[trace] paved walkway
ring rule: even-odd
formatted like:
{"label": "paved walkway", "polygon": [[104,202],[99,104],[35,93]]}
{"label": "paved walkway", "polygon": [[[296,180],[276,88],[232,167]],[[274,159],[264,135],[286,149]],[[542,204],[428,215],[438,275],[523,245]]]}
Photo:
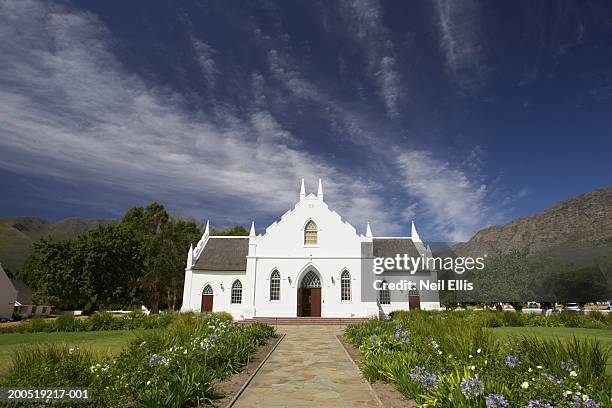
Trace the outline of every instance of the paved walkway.
{"label": "paved walkway", "polygon": [[368,385],[363,379],[358,369],[349,358],[336,336],[342,332],[343,326],[278,326],[278,332],[287,334],[240,397],[234,406],[239,408],[262,407],[380,407],[380,404]]}

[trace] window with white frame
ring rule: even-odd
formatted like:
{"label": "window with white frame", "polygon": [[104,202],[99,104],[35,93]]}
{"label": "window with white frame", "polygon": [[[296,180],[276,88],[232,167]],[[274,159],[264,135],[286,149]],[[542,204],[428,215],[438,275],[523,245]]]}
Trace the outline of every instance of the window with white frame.
{"label": "window with white frame", "polygon": [[350,301],[351,299],[351,277],[349,272],[345,270],[345,271],[342,272],[341,277],[341,301]]}
{"label": "window with white frame", "polygon": [[379,303],[382,305],[386,305],[391,304],[390,296],[390,292],[388,288],[388,284],[385,279],[383,280],[381,285],[381,289],[379,291]]}
{"label": "window with white frame", "polygon": [[234,304],[240,304],[242,301],[242,285],[240,281],[241,280],[237,280],[232,284],[231,295],[231,303]]}
{"label": "window with white frame", "polygon": [[311,220],[306,224],[304,232],[304,244],[307,245],[317,245],[318,241],[318,229],[316,223],[312,220]]}
{"label": "window with white frame", "polygon": [[280,300],[280,284],[281,280],[280,277],[280,273],[276,270],[274,270],[271,275],[270,280],[270,300],[272,301],[276,301]]}

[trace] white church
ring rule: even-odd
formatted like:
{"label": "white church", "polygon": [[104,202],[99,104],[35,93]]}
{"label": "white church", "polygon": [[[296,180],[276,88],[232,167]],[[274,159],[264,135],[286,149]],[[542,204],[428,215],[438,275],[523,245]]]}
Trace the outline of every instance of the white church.
{"label": "white church", "polygon": [[[373,258],[378,257],[394,257],[398,254],[408,253],[412,256],[431,256],[431,249],[422,242],[412,222],[411,237],[374,237],[368,222],[365,235],[361,235],[325,203],[320,179],[317,194],[306,194],[302,179],[299,201],[277,221],[268,226],[263,234],[256,234],[253,222],[249,236],[211,236],[208,223],[202,237],[195,247],[189,250],[185,275],[182,311],[227,311],[238,320],[261,317],[318,317],[351,318],[383,315],[395,310],[406,310],[412,308],[439,309],[438,291],[419,292],[415,290],[376,290],[373,283],[376,279],[391,282],[398,276],[377,276],[372,272]],[[422,279],[437,280],[437,271],[425,270],[409,277],[414,282]]]}

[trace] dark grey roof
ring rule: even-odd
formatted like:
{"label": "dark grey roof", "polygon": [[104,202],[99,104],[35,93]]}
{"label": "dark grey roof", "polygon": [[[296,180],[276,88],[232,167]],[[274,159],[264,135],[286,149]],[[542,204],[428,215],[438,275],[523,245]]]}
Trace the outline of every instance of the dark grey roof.
{"label": "dark grey roof", "polygon": [[25,305],[32,305],[33,290],[22,281],[15,279],[10,280],[13,284],[13,285],[18,292],[17,296],[17,300],[20,304]]}
{"label": "dark grey roof", "polygon": [[[395,258],[398,254],[403,257],[404,253],[411,257],[420,257],[420,254],[411,238],[373,238],[373,256],[376,258]],[[423,268],[419,268],[421,271]]]}
{"label": "dark grey roof", "polygon": [[246,257],[248,254],[248,247],[249,237],[211,237],[206,244],[201,255],[192,269],[197,270],[224,271],[246,271]]}
{"label": "dark grey roof", "polygon": [[413,241],[407,238],[387,238],[383,239],[379,238],[373,238],[373,257],[394,257],[398,254],[402,255],[407,254],[410,256],[420,256],[420,255]]}

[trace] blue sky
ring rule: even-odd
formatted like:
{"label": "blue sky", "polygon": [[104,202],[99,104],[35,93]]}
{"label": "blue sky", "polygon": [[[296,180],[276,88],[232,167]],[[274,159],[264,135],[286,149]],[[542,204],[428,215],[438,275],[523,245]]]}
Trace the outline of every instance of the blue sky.
{"label": "blue sky", "polygon": [[537,212],[561,199],[612,184],[612,4],[605,2],[490,2],[433,0],[418,2],[388,1],[348,1],[72,2],[0,1],[0,215],[35,215],[55,220],[71,216],[118,217],[128,208],[155,200],[164,203],[169,210],[220,225],[256,223],[260,229],[275,220],[298,200],[300,178],[305,178],[308,192],[315,192],[318,178],[323,178],[326,201],[362,233],[369,219],[375,235],[410,234],[409,221],[414,219],[423,238],[430,240],[463,240],[481,228]]}

